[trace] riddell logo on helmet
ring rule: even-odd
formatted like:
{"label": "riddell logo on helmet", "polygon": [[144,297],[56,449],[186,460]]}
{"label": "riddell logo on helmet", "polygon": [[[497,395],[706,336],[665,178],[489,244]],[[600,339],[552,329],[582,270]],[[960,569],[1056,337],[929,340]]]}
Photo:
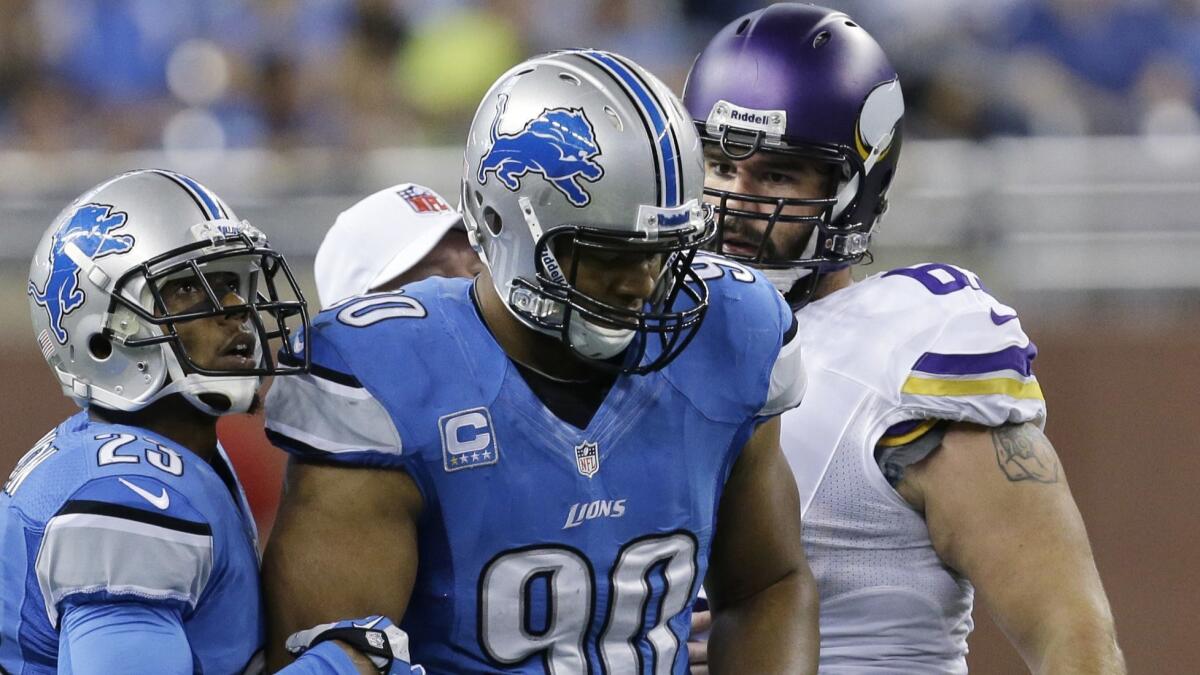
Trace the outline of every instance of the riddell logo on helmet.
{"label": "riddell logo on helmet", "polygon": [[706,121],[706,132],[712,134],[720,134],[723,127],[737,127],[741,130],[761,131],[765,133],[767,140],[777,139],[787,128],[787,110],[756,109],[742,107],[725,100],[721,100],[714,104]]}
{"label": "riddell logo on helmet", "polygon": [[735,109],[730,111],[730,120],[764,126],[768,124],[769,120],[767,115],[746,111],[742,111]]}

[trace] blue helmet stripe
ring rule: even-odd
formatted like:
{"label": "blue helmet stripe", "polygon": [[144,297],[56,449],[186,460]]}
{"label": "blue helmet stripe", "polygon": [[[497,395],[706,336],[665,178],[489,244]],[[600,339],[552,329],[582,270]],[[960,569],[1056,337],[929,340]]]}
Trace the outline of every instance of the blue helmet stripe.
{"label": "blue helmet stripe", "polygon": [[659,110],[663,111],[663,125],[665,129],[659,140],[659,146],[663,149],[669,171],[668,180],[674,188],[674,199],[664,205],[668,206],[679,206],[683,200],[683,176],[679,143],[675,128],[671,126],[666,110],[668,101],[664,101],[659,94],[650,86],[637,66],[627,58],[617,54],[608,54],[612,58],[624,65],[649,93]]}
{"label": "blue helmet stripe", "polygon": [[224,211],[219,204],[216,198],[202,186],[188,176],[178,175],[178,178],[194,190],[198,194],[208,210],[211,212],[214,218],[221,218],[225,217]]}
{"label": "blue helmet stripe", "polygon": [[581,53],[610,72],[623,84],[633,99],[640,103],[646,112],[654,134],[653,141],[662,160],[663,167],[662,178],[664,182],[663,202],[660,206],[669,207],[679,206],[680,202],[679,152],[675,145],[675,138],[668,125],[666,112],[652,92],[633,70],[609,53],[592,50]]}
{"label": "blue helmet stripe", "polygon": [[205,213],[208,220],[221,219],[227,217],[223,208],[217,199],[202,186],[191,178],[174,172],[156,169],[155,172],[176,182],[182,188],[189,193]]}

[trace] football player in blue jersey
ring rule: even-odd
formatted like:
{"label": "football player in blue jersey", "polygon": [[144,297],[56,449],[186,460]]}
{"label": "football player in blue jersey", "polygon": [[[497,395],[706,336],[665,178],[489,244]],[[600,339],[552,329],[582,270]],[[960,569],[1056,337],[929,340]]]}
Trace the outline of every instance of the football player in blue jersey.
{"label": "football player in blue jersey", "polygon": [[964,673],[974,589],[978,589],[999,624],[1034,673],[1118,673],[1124,670],[1110,611],[1082,522],[1053,447],[1043,433],[1045,402],[1030,365],[1036,352],[1013,310],[994,299],[973,272],[952,265],[927,264],[889,271],[852,284],[850,267],[865,257],[899,159],[904,105],[898,76],[871,35],[844,13],[815,6],[784,3],[737,18],[716,35],[694,63],[683,98],[705,143],[706,195],[717,211],[719,251],[763,271],[796,309],[809,380],[805,402],[782,416],[782,444],[799,486],[805,525],[804,544],[820,589],[821,673]]}
{"label": "football player in blue jersey", "polygon": [[[474,280],[430,278],[398,290],[350,297],[321,312],[300,347],[313,364],[309,374],[277,381],[267,398],[267,434],[292,455],[286,491],[263,563],[271,643],[300,627],[350,613],[401,616],[413,657],[437,673],[686,673],[690,608],[703,582],[716,615],[712,644],[713,672],[806,673],[816,667],[815,597],[799,538],[800,522],[795,486],[778,446],[778,414],[798,403],[805,387],[793,315],[776,290],[757,273],[721,258],[695,255],[714,230],[702,201],[701,145],[677,98],[652,75],[619,55],[580,49],[535,57],[504,74],[484,97],[469,133],[461,198],[467,229],[486,267]],[[281,666],[287,655],[268,649],[269,663]]]}
{"label": "football player in blue jersey", "polygon": [[[307,322],[305,303],[286,264],[258,229],[235,217],[223,200],[189,177],[168,171],[142,170],[119,175],[84,193],[61,213],[42,238],[31,264],[28,292],[37,340],[63,391],[84,409],[44,436],[7,477],[0,502],[0,673],[237,673],[261,671],[264,633],[255,527],[243,492],[215,433],[217,416],[253,408],[261,376],[303,373],[307,364],[279,365],[268,346],[276,339],[288,355],[287,337]],[[323,626],[296,635],[288,647],[306,654],[289,673],[354,673],[356,659],[373,673],[379,665],[408,673],[402,633],[381,617],[375,623]],[[352,653],[338,643],[361,646],[365,654]]]}

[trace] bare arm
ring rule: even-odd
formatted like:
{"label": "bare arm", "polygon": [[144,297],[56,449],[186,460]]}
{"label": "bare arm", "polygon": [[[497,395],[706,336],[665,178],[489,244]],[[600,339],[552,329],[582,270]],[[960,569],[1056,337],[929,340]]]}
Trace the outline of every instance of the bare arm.
{"label": "bare arm", "polygon": [[413,480],[404,472],[290,462],[285,492],[263,560],[263,580],[267,609],[268,630],[267,653],[270,673],[291,661],[283,647],[289,634],[323,623],[379,613],[399,622],[404,614],[417,571],[417,523],[422,507],[421,496]]}
{"label": "bare arm", "polygon": [[761,425],[747,443],[728,480],[721,501],[706,586],[713,611],[713,625],[709,648],[709,667],[713,673],[816,673],[819,652],[818,607],[815,582],[807,565],[800,538],[800,505],[793,476],[779,448],[779,419],[775,418]]}
{"label": "bare arm", "polygon": [[1025,424],[988,428],[958,422],[950,428],[937,451],[908,469],[898,488],[902,495],[925,513],[933,543],[940,557],[974,584],[999,625],[1034,673],[1124,674],[1124,662],[1115,637],[1113,618],[1095,564],[1081,516],[1073,499],[1054,448],[1035,424]]}

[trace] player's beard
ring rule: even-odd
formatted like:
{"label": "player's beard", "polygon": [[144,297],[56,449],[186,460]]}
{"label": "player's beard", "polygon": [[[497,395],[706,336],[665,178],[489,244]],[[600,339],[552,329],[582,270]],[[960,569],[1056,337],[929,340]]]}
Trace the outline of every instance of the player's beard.
{"label": "player's beard", "polygon": [[[766,261],[797,258],[802,256],[816,226],[776,222],[771,231],[772,237],[763,243],[767,228],[765,219],[753,219],[740,216],[727,216],[722,224],[722,243],[731,239],[740,240],[757,249],[761,247],[761,255],[756,254],[757,260]],[[790,229],[803,226],[807,231],[785,239],[780,234],[791,235]],[[764,223],[761,230],[751,221],[759,221]],[[783,244],[779,243],[782,238]]]}
{"label": "player's beard", "polygon": [[726,216],[722,224],[722,231],[721,242],[733,240],[741,241],[752,248],[761,249],[761,253],[755,255],[764,259],[770,259],[776,257],[778,253],[778,248],[773,241],[768,239],[763,247],[763,237],[766,229],[760,230],[753,225],[748,218],[735,216]]}

